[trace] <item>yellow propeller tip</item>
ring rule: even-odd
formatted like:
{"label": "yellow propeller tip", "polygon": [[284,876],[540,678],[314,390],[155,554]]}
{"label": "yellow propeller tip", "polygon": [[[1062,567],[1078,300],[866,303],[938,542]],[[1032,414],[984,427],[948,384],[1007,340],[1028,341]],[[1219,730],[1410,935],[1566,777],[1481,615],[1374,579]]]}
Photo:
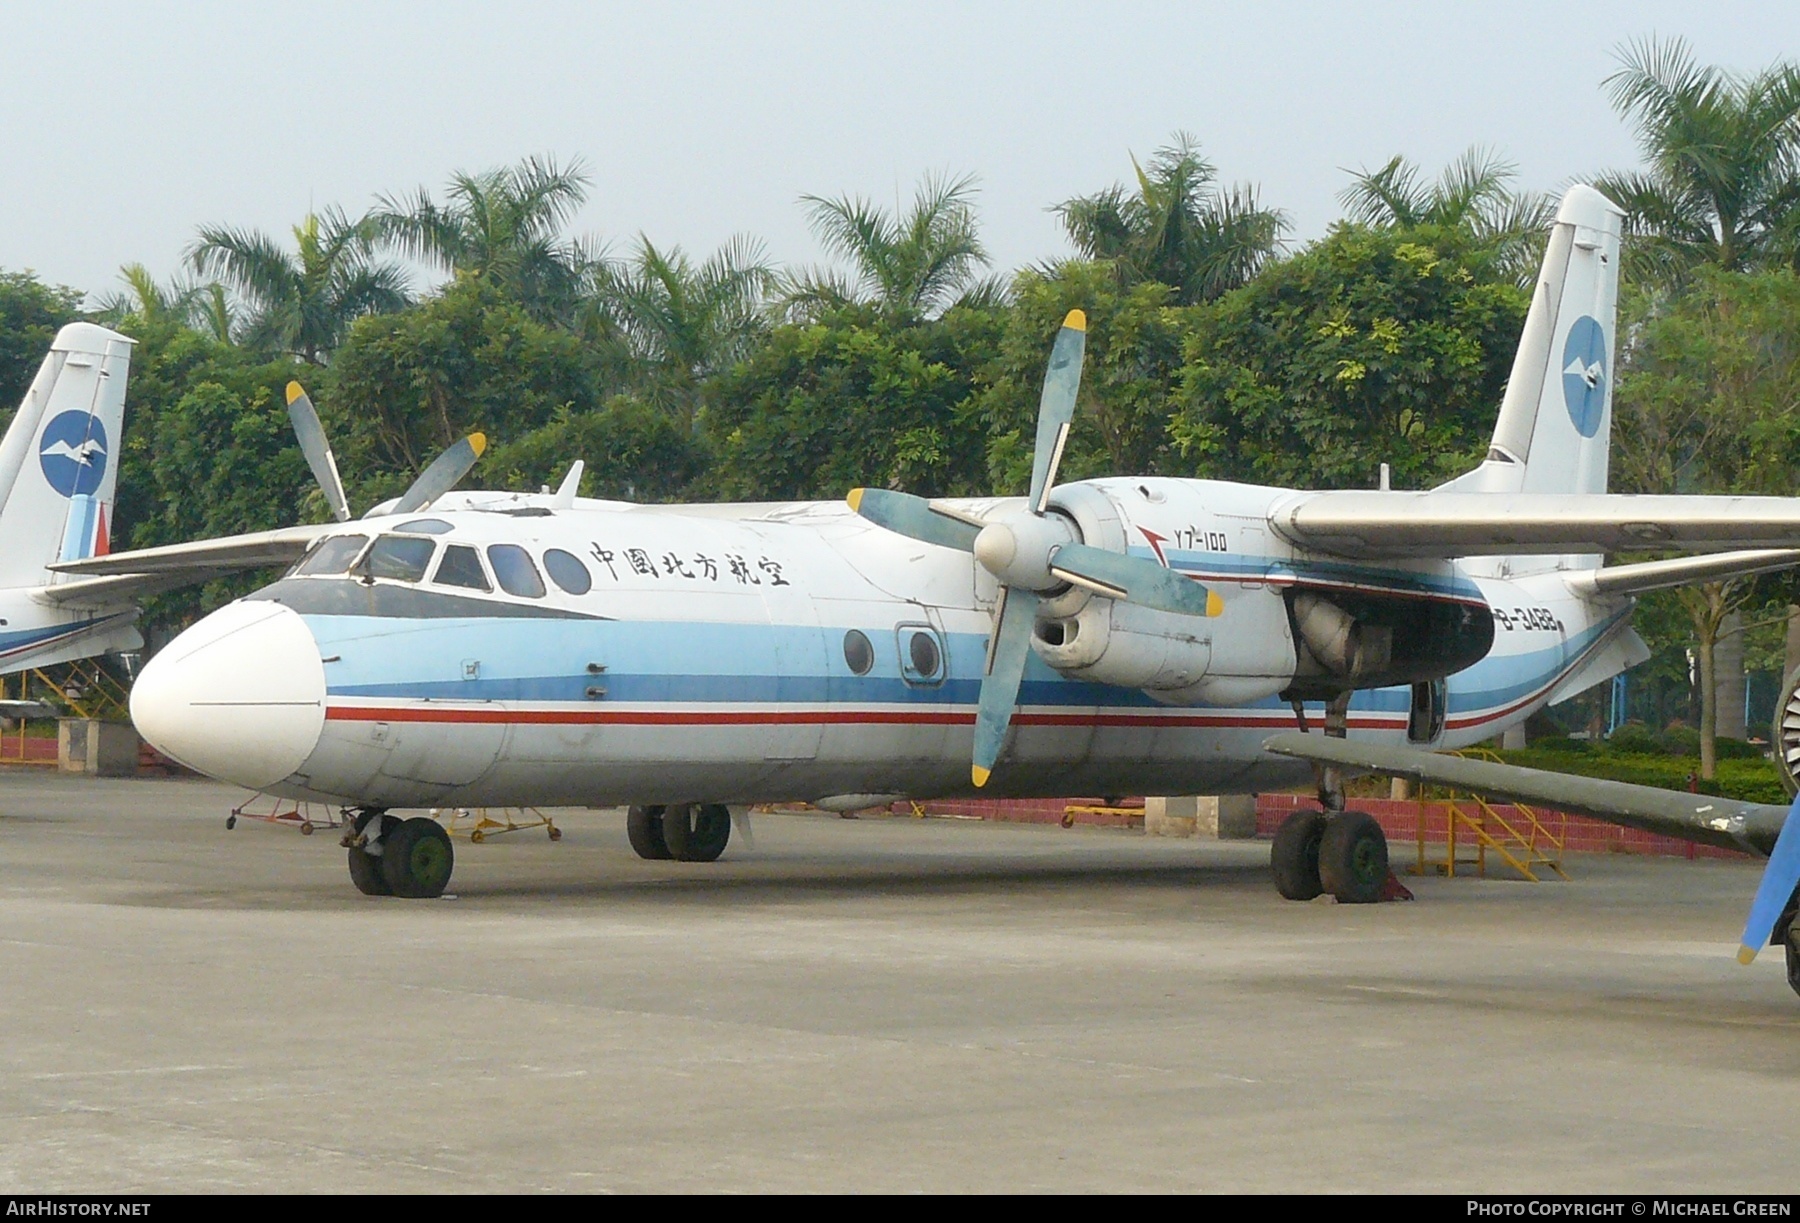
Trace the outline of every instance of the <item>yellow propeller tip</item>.
{"label": "yellow propeller tip", "polygon": [[850,491],[847,496],[846,500],[853,512],[860,512],[860,505],[864,495],[865,489],[861,488],[857,488]]}
{"label": "yellow propeller tip", "polygon": [[487,446],[487,441],[485,434],[477,432],[469,435],[468,439],[476,456],[479,457],[484,453]]}
{"label": "yellow propeller tip", "polygon": [[305,396],[305,392],[302,386],[296,381],[290,381],[286,387],[286,400],[290,405],[299,399]]}
{"label": "yellow propeller tip", "polygon": [[1065,328],[1084,332],[1087,328],[1087,319],[1084,311],[1080,309],[1072,309],[1065,317],[1063,324]]}
{"label": "yellow propeller tip", "polygon": [[977,788],[984,787],[991,775],[991,770],[973,764],[971,771],[973,783]]}
{"label": "yellow propeller tip", "polygon": [[1757,956],[1757,949],[1745,945],[1740,947],[1737,953],[1737,959],[1740,964],[1747,965],[1751,964]]}
{"label": "yellow propeller tip", "polygon": [[1224,607],[1223,601],[1217,593],[1210,590],[1207,592],[1206,611],[1207,617],[1216,617],[1222,614]]}

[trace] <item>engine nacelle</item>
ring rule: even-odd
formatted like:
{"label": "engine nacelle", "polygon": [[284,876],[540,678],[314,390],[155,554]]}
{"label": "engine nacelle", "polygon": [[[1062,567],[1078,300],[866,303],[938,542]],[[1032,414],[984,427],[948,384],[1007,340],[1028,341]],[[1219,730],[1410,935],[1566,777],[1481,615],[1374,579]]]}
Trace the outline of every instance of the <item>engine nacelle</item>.
{"label": "engine nacelle", "polygon": [[1264,588],[1227,591],[1223,615],[1209,619],[1155,611],[1104,598],[1090,599],[1071,615],[1041,617],[1034,629],[1033,648],[1048,665],[1073,678],[1144,690],[1153,698],[1172,704],[1241,705],[1286,689],[1295,674],[1296,654],[1284,603],[1278,593]]}

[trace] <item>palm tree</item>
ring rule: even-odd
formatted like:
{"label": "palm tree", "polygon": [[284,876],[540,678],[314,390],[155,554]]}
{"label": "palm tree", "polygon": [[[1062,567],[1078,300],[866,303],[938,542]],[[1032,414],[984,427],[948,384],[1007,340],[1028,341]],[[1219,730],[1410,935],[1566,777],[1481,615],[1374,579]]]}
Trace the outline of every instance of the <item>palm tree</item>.
{"label": "palm tree", "polygon": [[479,277],[497,284],[533,311],[549,317],[569,317],[586,294],[602,256],[585,242],[563,239],[562,230],[587,198],[588,179],[579,159],[559,168],[554,159],[531,157],[514,167],[451,175],[444,205],[437,204],[423,186],[411,200],[382,196],[370,218],[378,237],[409,255],[454,274]]}
{"label": "palm tree", "polygon": [[1375,227],[1402,229],[1431,226],[1464,230],[1483,245],[1493,248],[1502,268],[1524,283],[1535,273],[1556,205],[1543,193],[1514,191],[1510,185],[1517,173],[1515,164],[1477,145],[1446,167],[1435,182],[1425,183],[1417,166],[1398,155],[1377,170],[1352,173],[1352,184],[1337,195],[1352,221]]}
{"label": "palm tree", "polygon": [[854,282],[832,272],[807,272],[788,281],[783,303],[789,312],[803,316],[823,308],[852,303],[868,304],[900,320],[933,317],[955,303],[966,290],[992,293],[980,287],[979,272],[990,260],[978,237],[973,198],[976,188],[972,175],[954,179],[928,174],[920,183],[909,211],[888,213],[864,197],[825,198],[809,195],[801,197],[809,212],[809,224],[825,249],[852,265]]}
{"label": "palm tree", "polygon": [[624,338],[638,369],[647,371],[649,396],[676,410],[691,426],[702,382],[747,354],[765,328],[767,298],[776,286],[776,275],[761,245],[740,235],[696,268],[678,246],[662,251],[641,234],[633,255],[604,275],[600,296],[606,314]]}
{"label": "palm tree", "polygon": [[408,305],[405,273],[397,266],[372,259],[372,231],[367,221],[352,221],[336,207],[308,215],[293,231],[297,250],[290,254],[261,232],[220,227],[202,228],[186,256],[195,272],[222,280],[248,307],[241,340],[246,346],[289,353],[313,364],[323,364],[344,337],[351,323],[361,315],[396,311]]}
{"label": "palm tree", "polygon": [[1055,207],[1069,237],[1086,258],[1110,261],[1124,282],[1154,281],[1172,287],[1177,305],[1211,300],[1245,283],[1279,250],[1288,222],[1282,211],[1260,207],[1254,186],[1216,187],[1216,168],[1201,155],[1197,139],[1185,132],[1176,132],[1170,145],[1157,150],[1146,167],[1131,157],[1136,178],[1135,191],[1120,183],[1090,196],[1072,198]]}
{"label": "palm tree", "polygon": [[1652,41],[1629,44],[1618,53],[1622,66],[1605,81],[1614,105],[1633,125],[1648,170],[1604,175],[1598,186],[1624,208],[1636,259],[1667,279],[1681,280],[1686,270],[1702,262],[1737,270],[1800,258],[1800,67],[1783,61],[1752,77],[1698,65],[1682,40]]}
{"label": "palm tree", "polygon": [[177,277],[168,287],[160,286],[142,263],[133,263],[122,267],[119,274],[129,291],[109,294],[98,301],[96,317],[115,322],[134,318],[151,325],[170,323],[202,332],[222,342],[231,342],[236,324],[235,315],[223,285],[215,281],[202,283]]}

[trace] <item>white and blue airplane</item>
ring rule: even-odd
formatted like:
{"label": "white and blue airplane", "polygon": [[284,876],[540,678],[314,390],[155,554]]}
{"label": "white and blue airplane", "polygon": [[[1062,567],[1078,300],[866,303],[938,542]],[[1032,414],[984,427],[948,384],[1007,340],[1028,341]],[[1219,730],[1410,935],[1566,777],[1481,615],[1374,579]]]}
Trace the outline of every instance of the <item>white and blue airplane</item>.
{"label": "white and blue airplane", "polygon": [[[135,575],[77,578],[51,571],[50,565],[108,553],[132,339],[90,323],[73,323],[61,329],[0,443],[0,676],[118,650],[140,649],[135,599],[194,578]],[[0,701],[0,715],[35,715],[49,711],[32,701]]]}
{"label": "white and blue airplane", "polygon": [[[146,665],[132,693],[133,719],[151,744],[203,773],[287,798],[338,802],[357,811],[347,842],[352,880],[366,893],[437,896],[451,877],[451,844],[436,822],[391,811],[444,806],[630,805],[630,840],[642,856],[710,861],[726,848],[734,806],[793,799],[846,808],[900,796],[1232,793],[1289,788],[1318,773],[1323,811],[1294,817],[1275,840],[1274,868],[1283,895],[1371,901],[1388,878],[1386,843],[1372,818],[1344,810],[1337,768],[1419,769],[1429,750],[1477,744],[1643,659],[1647,651],[1628,623],[1635,591],[1797,563],[1800,501],[1779,498],[1633,497],[1606,494],[1621,218],[1599,193],[1577,185],[1562,199],[1489,452],[1476,469],[1434,491],[1306,492],[1208,480],[1126,476],[1056,483],[1078,386],[1086,320],[1072,312],[1056,340],[1044,389],[1029,496],[939,501],[868,488],[831,503],[648,506],[575,497],[576,471],[555,494],[447,493],[444,485],[358,520],[76,562],[70,572],[149,574],[294,557],[286,576],[194,625]],[[1651,812],[1635,797],[1588,810],[1769,852],[1782,813]],[[1603,568],[1604,552],[1683,549],[1687,557]],[[335,505],[344,499],[321,435],[307,450]],[[1402,766],[1330,755],[1357,744],[1403,750]]]}

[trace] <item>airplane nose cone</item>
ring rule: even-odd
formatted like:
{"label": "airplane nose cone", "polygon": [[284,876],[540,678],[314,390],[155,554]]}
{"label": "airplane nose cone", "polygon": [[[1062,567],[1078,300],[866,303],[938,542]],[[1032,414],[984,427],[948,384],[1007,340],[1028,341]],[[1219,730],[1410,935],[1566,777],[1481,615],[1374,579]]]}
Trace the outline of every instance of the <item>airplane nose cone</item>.
{"label": "airplane nose cone", "polygon": [[325,678],[317,643],[299,614],[279,603],[258,600],[236,602],[210,615],[172,641],[145,666],[133,687],[129,709],[140,735],[166,755],[208,776],[262,790],[297,771],[317,745],[325,717]]}

